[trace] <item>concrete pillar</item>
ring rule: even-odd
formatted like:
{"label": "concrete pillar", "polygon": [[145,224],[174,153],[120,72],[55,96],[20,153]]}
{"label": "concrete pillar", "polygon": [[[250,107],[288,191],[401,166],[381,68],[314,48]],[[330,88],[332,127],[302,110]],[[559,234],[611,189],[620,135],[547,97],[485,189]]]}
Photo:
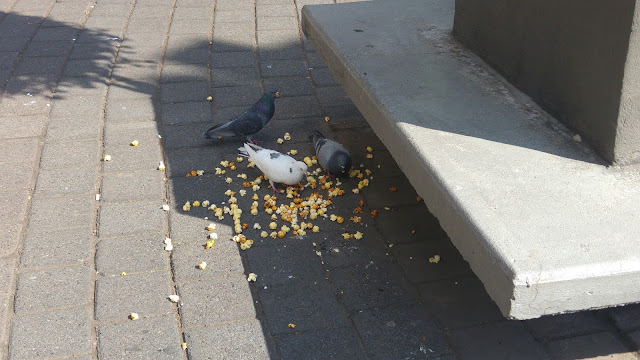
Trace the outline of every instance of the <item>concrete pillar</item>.
{"label": "concrete pillar", "polygon": [[640,9],[634,0],[456,0],[454,23],[454,36],[481,57],[521,90],[530,96],[546,110],[582,136],[607,161],[621,165],[640,162],[640,34]]}

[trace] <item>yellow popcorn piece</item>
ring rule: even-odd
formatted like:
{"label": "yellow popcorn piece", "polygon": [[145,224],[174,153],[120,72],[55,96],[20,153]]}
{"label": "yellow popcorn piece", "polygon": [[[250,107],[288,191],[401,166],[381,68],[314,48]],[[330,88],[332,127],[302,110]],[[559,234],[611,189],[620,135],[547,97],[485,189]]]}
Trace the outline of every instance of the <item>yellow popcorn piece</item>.
{"label": "yellow popcorn piece", "polygon": [[281,144],[285,141],[281,138],[279,138],[275,141],[279,144]]}
{"label": "yellow popcorn piece", "polygon": [[215,241],[213,240],[209,240],[211,241],[207,241],[205,245],[205,249],[209,249],[214,247],[215,243]]}
{"label": "yellow popcorn piece", "polygon": [[172,243],[168,243],[166,244],[165,245],[165,251],[171,251],[173,250],[173,246]]}
{"label": "yellow popcorn piece", "polygon": [[278,238],[277,237],[277,232],[273,231],[274,232],[271,232],[269,236],[274,239]]}
{"label": "yellow popcorn piece", "polygon": [[289,322],[288,327],[294,329],[292,328],[296,328],[296,324],[292,323],[290,323]]}
{"label": "yellow popcorn piece", "polygon": [[257,279],[257,277],[255,273],[250,273],[247,278],[248,282],[255,282]]}
{"label": "yellow popcorn piece", "polygon": [[215,174],[218,175],[223,174],[222,169],[217,167],[215,169]]}
{"label": "yellow popcorn piece", "polygon": [[291,136],[288,132],[284,134],[283,138],[285,141],[289,141],[291,140]]}
{"label": "yellow popcorn piece", "polygon": [[220,161],[220,165],[226,168],[227,167],[229,166],[229,161]]}
{"label": "yellow popcorn piece", "polygon": [[335,221],[337,220],[337,216],[335,214],[331,214],[330,217],[329,217],[331,221]]}
{"label": "yellow popcorn piece", "polygon": [[239,193],[241,197],[247,196],[246,195],[247,191],[243,189],[238,191],[240,192]]}
{"label": "yellow popcorn piece", "polygon": [[357,231],[354,235],[354,238],[358,240],[362,239],[363,235],[359,230],[358,233]]}
{"label": "yellow popcorn piece", "polygon": [[[186,350],[187,348],[187,343],[182,343],[181,346],[183,350]],[[206,101],[210,101],[212,100],[208,100]]]}
{"label": "yellow popcorn piece", "polygon": [[359,188],[355,188],[351,190],[353,191],[352,192],[355,194],[359,194],[360,190]]}
{"label": "yellow popcorn piece", "polygon": [[252,244],[253,244],[253,240],[246,240],[245,242],[241,243],[242,244],[240,246],[241,250],[246,250],[250,248],[251,248]]}
{"label": "yellow popcorn piece", "polygon": [[332,119],[328,116],[325,116],[324,120],[326,121],[324,122],[328,122]]}
{"label": "yellow popcorn piece", "polygon": [[250,210],[250,214],[254,216],[258,215],[258,210],[257,208],[253,208]]}
{"label": "yellow popcorn piece", "polygon": [[254,193],[252,197],[252,200],[257,201],[259,199],[258,195]]}
{"label": "yellow popcorn piece", "polygon": [[254,223],[253,228],[253,229],[260,230],[261,228],[260,224],[258,223]]}
{"label": "yellow popcorn piece", "polygon": [[203,176],[204,174],[204,170],[197,170],[196,172],[197,176]]}
{"label": "yellow popcorn piece", "polygon": [[438,263],[440,260],[441,259],[439,255],[434,255],[434,256],[429,258],[429,262],[432,263]]}
{"label": "yellow popcorn piece", "polygon": [[243,162],[244,158],[242,157],[237,157],[236,160],[236,162],[240,163]]}
{"label": "yellow popcorn piece", "polygon": [[233,182],[232,178],[228,177],[225,179],[225,181],[227,184],[231,184]]}
{"label": "yellow popcorn piece", "polygon": [[291,155],[297,155],[298,151],[296,149],[292,149],[290,152]]}
{"label": "yellow popcorn piece", "polygon": [[269,233],[266,231],[262,231],[260,235],[263,238],[265,238],[269,236]]}
{"label": "yellow popcorn piece", "polygon": [[169,297],[168,297],[170,301],[174,303],[178,303],[180,298],[178,295],[169,295]]}
{"label": "yellow popcorn piece", "polygon": [[269,229],[274,230],[277,228],[277,223],[275,222],[271,222],[269,225]]}
{"label": "yellow popcorn piece", "polygon": [[196,200],[197,201],[194,201],[192,205],[195,207],[199,207],[200,206],[200,202]]}
{"label": "yellow popcorn piece", "polygon": [[131,313],[129,316],[130,319],[133,320],[137,320],[139,319],[139,315],[136,313]]}
{"label": "yellow popcorn piece", "polygon": [[121,272],[120,276],[121,274],[121,276],[125,276],[128,274],[125,272]]}
{"label": "yellow popcorn piece", "polygon": [[206,200],[202,202],[202,207],[206,208],[209,207],[210,203],[208,200]]}
{"label": "yellow popcorn piece", "polygon": [[229,169],[233,171],[234,171],[238,168],[233,164],[231,164],[230,166],[229,164]]}
{"label": "yellow popcorn piece", "polygon": [[207,264],[207,263],[203,261],[204,262],[201,262],[198,266],[199,269],[204,270],[206,268]]}
{"label": "yellow popcorn piece", "polygon": [[373,154],[369,153],[364,156],[368,159],[372,159],[374,158]]}
{"label": "yellow popcorn piece", "polygon": [[228,196],[232,196],[236,193],[232,191],[233,190],[227,189],[224,194],[224,195]]}
{"label": "yellow popcorn piece", "polygon": [[352,236],[348,233],[344,233],[340,234],[342,235],[344,239],[348,239]]}
{"label": "yellow popcorn piece", "polygon": [[251,160],[249,160],[249,163],[247,165],[248,168],[252,168],[255,167],[255,163],[251,162]]}
{"label": "yellow popcorn piece", "polygon": [[187,212],[190,211],[191,207],[191,205],[189,201],[187,201],[183,206],[183,211]]}
{"label": "yellow popcorn piece", "polygon": [[238,174],[237,176],[238,178],[247,179],[247,175],[243,173],[242,174]]}
{"label": "yellow popcorn piece", "polygon": [[211,102],[213,99],[213,97],[211,96],[207,96],[206,99],[206,101]]}
{"label": "yellow popcorn piece", "polygon": [[367,146],[366,149],[367,152],[372,152],[373,150],[374,149],[370,146]]}
{"label": "yellow popcorn piece", "polygon": [[163,161],[160,161],[157,169],[162,171],[165,170],[166,166],[165,168],[165,165]]}
{"label": "yellow popcorn piece", "polygon": [[106,162],[111,161],[112,157],[111,159],[111,155],[104,155],[104,161]]}
{"label": "yellow popcorn piece", "polygon": [[138,141],[137,140],[133,140],[130,144],[135,147],[139,145]]}
{"label": "yellow popcorn piece", "polygon": [[214,231],[216,228],[216,224],[214,223],[210,223],[205,229],[209,231]]}
{"label": "yellow popcorn piece", "polygon": [[217,240],[218,238],[218,237],[217,233],[210,233],[209,236],[210,239],[213,240]]}
{"label": "yellow popcorn piece", "polygon": [[316,233],[319,232],[319,228],[316,224],[316,226],[313,226],[312,231],[312,232]]}

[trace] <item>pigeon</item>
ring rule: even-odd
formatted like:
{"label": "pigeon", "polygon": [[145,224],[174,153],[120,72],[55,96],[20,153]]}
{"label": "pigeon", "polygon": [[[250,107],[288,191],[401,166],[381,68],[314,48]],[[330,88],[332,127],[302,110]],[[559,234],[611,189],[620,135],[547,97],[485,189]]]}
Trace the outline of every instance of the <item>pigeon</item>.
{"label": "pigeon", "polygon": [[257,102],[242,113],[232,117],[229,121],[213,126],[204,133],[205,139],[215,139],[243,137],[249,141],[253,142],[252,135],[259,131],[270,121],[274,114],[275,110],[274,100],[281,95],[274,89],[268,89]]}
{"label": "pigeon", "polygon": [[314,144],[318,161],[323,168],[333,175],[340,176],[347,174],[352,165],[352,158],[349,152],[339,143],[323,136],[320,132],[315,130],[310,137]]}
{"label": "pigeon", "polygon": [[307,166],[304,162],[298,161],[291,157],[274,150],[266,149],[251,143],[245,143],[244,146],[238,149],[238,155],[250,158],[261,171],[268,177],[270,184],[274,191],[283,192],[276,189],[275,182],[291,185],[299,183],[303,180],[308,170]]}

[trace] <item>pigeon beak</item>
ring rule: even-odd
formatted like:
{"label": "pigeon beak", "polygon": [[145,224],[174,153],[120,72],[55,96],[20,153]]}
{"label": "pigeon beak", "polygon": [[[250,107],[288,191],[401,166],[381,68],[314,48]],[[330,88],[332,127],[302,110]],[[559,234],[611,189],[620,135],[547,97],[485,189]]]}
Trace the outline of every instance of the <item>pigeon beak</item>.
{"label": "pigeon beak", "polygon": [[275,95],[276,98],[279,98],[280,96],[279,92],[276,92]]}

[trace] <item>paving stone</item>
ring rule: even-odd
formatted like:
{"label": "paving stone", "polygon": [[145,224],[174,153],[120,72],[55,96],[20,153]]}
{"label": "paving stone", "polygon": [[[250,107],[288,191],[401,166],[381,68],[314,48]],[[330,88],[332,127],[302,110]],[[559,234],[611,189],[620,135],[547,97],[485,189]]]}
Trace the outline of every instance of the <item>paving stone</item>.
{"label": "paving stone", "polygon": [[262,93],[261,89],[255,86],[253,87],[245,87],[217,88],[213,90],[213,103],[215,108],[233,107],[240,106],[249,107],[261,97]]}
{"label": "paving stone", "polygon": [[[222,37],[226,39],[231,39],[234,35],[238,38],[243,39],[242,43],[244,44],[244,40],[248,37],[252,39],[255,37],[255,25],[254,21],[248,22],[234,22],[230,23],[226,22],[218,22],[216,21],[214,25],[214,34],[223,35]],[[236,44],[240,44],[240,42],[231,42]],[[253,49],[247,49],[250,51]]]}
{"label": "paving stone", "polygon": [[23,57],[16,68],[16,74],[23,75],[52,74],[59,74],[64,66],[65,62],[65,57]]}
{"label": "paving stone", "polygon": [[196,101],[200,101],[205,100],[210,93],[208,83],[204,81],[199,81],[197,82],[171,83],[162,85],[161,94],[161,99],[163,103],[176,103]]}
{"label": "paving stone", "polygon": [[[381,208],[388,207],[392,208],[407,205],[411,205],[417,202],[417,194],[409,181],[404,176],[400,177],[376,178],[375,181],[371,181],[370,185],[364,193],[366,202],[370,207],[377,208]],[[397,191],[393,192],[389,189],[393,187],[397,189]]]}
{"label": "paving stone", "polygon": [[24,190],[7,190],[3,191],[0,191],[0,223],[4,223],[23,222],[26,211],[28,202],[30,196],[28,191]]}
{"label": "paving stone", "polygon": [[[216,325],[202,329],[185,331],[185,337],[186,341],[189,346],[187,351],[190,359],[223,359],[232,358],[252,360],[255,359],[269,359],[273,358],[266,343],[264,332],[258,320],[250,320]],[[210,340],[215,338],[215,343]]]}
{"label": "paving stone", "polygon": [[[472,273],[468,263],[464,260],[453,244],[445,240],[435,242],[431,241],[427,238],[420,242],[402,245],[397,245],[390,249],[394,254],[405,271],[409,280],[414,283],[454,278],[465,275],[471,275]],[[441,260],[437,263],[430,263],[428,259],[435,255],[439,255]],[[390,241],[394,241],[391,237]]]}
{"label": "paving stone", "polygon": [[614,308],[608,310],[609,315],[620,330],[625,331],[634,330],[640,328],[640,304],[633,304]]}
{"label": "paving stone", "polygon": [[72,59],[67,61],[67,64],[63,73],[63,76],[70,77],[91,77],[94,81],[106,79],[109,75],[111,71],[112,59]]}
{"label": "paving stone", "polygon": [[320,259],[316,254],[312,244],[308,241],[285,239],[272,240],[271,246],[261,246],[252,248],[247,252],[247,256],[251,271],[259,275],[255,284],[258,288],[280,286],[287,286],[291,283],[306,282],[316,282],[324,279],[325,273],[321,265]]}
{"label": "paving stone", "polygon": [[143,318],[139,320],[101,326],[97,328],[98,344],[98,351],[100,358],[107,359],[177,359],[183,357],[179,339],[180,339],[176,322],[174,316],[163,316],[154,318]]}
{"label": "paving stone", "polygon": [[100,3],[94,7],[91,12],[91,17],[126,17],[131,9],[131,5],[125,4],[104,3]]}
{"label": "paving stone", "polygon": [[[102,39],[104,41],[112,38],[117,37],[121,34],[127,19],[122,16],[99,16],[101,17],[90,16],[85,23],[84,28],[80,36],[80,43],[89,43],[89,40],[93,40],[93,42],[98,42]],[[116,42],[112,40],[108,42]]]}
{"label": "paving stone", "polygon": [[603,332],[600,333],[565,339],[551,342],[547,345],[550,353],[553,359],[563,360],[568,359],[609,358],[618,360],[629,359],[637,359],[637,354],[626,347],[611,333]]}
{"label": "paving stone", "polygon": [[253,50],[254,35],[251,33],[245,33],[240,35],[235,32],[224,32],[216,29],[213,36],[212,49],[213,53],[222,52],[245,52]]}
{"label": "paving stone", "polygon": [[350,104],[348,105],[326,106],[324,108],[325,113],[331,118],[330,124],[332,128],[336,130],[351,129],[366,128],[370,129],[369,125],[355,105]]}
{"label": "paving stone", "polygon": [[217,0],[215,6],[216,4],[216,11],[222,10],[245,9],[253,10],[254,6],[254,1],[246,0],[240,0],[242,1],[234,0]]}
{"label": "paving stone", "polygon": [[41,29],[37,31],[32,41],[38,41],[36,42],[45,41],[55,41],[66,40],[70,41],[78,34],[79,29],[73,27],[64,26],[58,27],[45,29]]}
{"label": "paving stone", "polygon": [[[290,119],[274,119],[266,125],[264,129],[254,136],[266,144],[274,144],[268,147],[285,153],[292,149],[296,149],[300,152],[296,157],[301,159],[305,156],[310,156],[315,155],[315,151],[309,140],[309,137],[311,129],[317,130],[322,132],[327,129],[326,124],[319,124],[317,118],[294,118]],[[283,137],[286,132],[290,133],[292,140],[286,142],[281,145],[276,144],[277,139]],[[287,106],[278,102],[276,105],[276,115]]]}
{"label": "paving stone", "polygon": [[8,257],[0,260],[0,294],[4,294],[0,298],[0,325],[2,326],[0,329],[0,341],[6,343],[9,335],[8,326],[8,320],[9,304],[14,301],[12,290],[13,292],[13,284],[15,276],[16,261],[16,257]]}
{"label": "paving stone", "polygon": [[[326,231],[321,227],[320,240],[316,240],[317,246],[317,250],[321,252],[323,261],[327,266],[335,268],[340,267],[347,267],[357,265],[367,265],[373,263],[378,263],[391,261],[390,252],[381,236],[370,236],[369,234],[360,241],[348,240],[344,240],[341,235],[342,231],[338,230],[330,231]],[[323,222],[316,222],[317,226],[323,226]]]}
{"label": "paving stone", "polygon": [[304,62],[301,60],[264,60],[261,64],[262,77],[294,76],[306,76],[307,74],[306,68]]}
{"label": "paving stone", "polygon": [[254,67],[246,67],[244,68],[219,68],[211,70],[212,81],[214,87],[241,86],[245,86],[258,85],[258,74]]}
{"label": "paving stone", "polygon": [[264,30],[256,32],[257,40],[257,44],[265,49],[273,49],[282,48],[290,46],[295,46],[299,47],[299,33],[298,29],[285,30],[282,29],[278,30]]}
{"label": "paving stone", "polygon": [[[143,122],[123,123],[113,122],[105,125],[104,141],[106,147],[110,148],[115,147],[125,147],[130,150],[137,150],[144,149],[148,147],[153,148],[159,146],[160,142],[158,125],[154,122]],[[132,149],[131,142],[136,139],[140,144],[136,147]]]}
{"label": "paving stone", "polygon": [[296,12],[295,8],[291,4],[285,5],[281,5],[270,4],[266,5],[256,5],[256,17],[260,18],[263,17],[281,17],[285,16],[292,17],[296,16]]}
{"label": "paving stone", "polygon": [[216,52],[212,53],[211,60],[211,68],[213,69],[217,68],[240,67],[255,67],[255,54],[251,51],[240,51],[238,52]]}
{"label": "paving stone", "polygon": [[287,119],[309,117],[318,117],[322,116],[322,111],[315,97],[311,96],[300,96],[298,97],[285,97],[278,100],[278,110],[274,115],[274,119]]}
{"label": "paving stone", "polygon": [[0,190],[19,189],[30,189],[32,186],[34,168],[33,170],[34,164],[25,162],[26,163],[19,163],[8,165],[5,164],[4,168],[0,172]]}
{"label": "paving stone", "polygon": [[24,241],[21,259],[21,266],[26,268],[79,264],[87,262],[92,255],[93,247],[92,230],[91,226],[85,226],[80,228],[41,232],[30,232],[26,234]]}
{"label": "paving stone", "polygon": [[211,23],[209,19],[205,19],[200,20],[196,19],[190,19],[184,20],[178,19],[172,20],[171,27],[171,34],[181,34],[196,33],[205,34],[209,33],[211,27]]}
{"label": "paving stone", "polygon": [[20,51],[28,44],[29,39],[24,37],[0,37],[0,48],[4,49],[4,51]]}
{"label": "paving stone", "polygon": [[117,47],[112,43],[99,43],[79,43],[74,45],[69,55],[69,59],[87,59],[106,60],[110,62],[114,61],[117,51]]}
{"label": "paving stone", "polygon": [[110,202],[138,200],[151,199],[161,199],[164,194],[163,172],[155,170],[146,170],[144,171],[117,173],[108,173],[103,175],[101,189],[102,201]]}
{"label": "paving stone", "polygon": [[79,140],[88,140],[100,138],[102,127],[102,125],[99,118],[89,119],[91,118],[77,118],[75,119],[61,119],[50,122],[47,131],[45,139],[48,142]]}
{"label": "paving stone", "polygon": [[481,282],[477,278],[473,277],[463,277],[453,280],[445,280],[423,284],[419,289],[426,307],[438,323],[441,328],[449,329],[458,328],[503,321],[503,317],[498,309],[486,292]]}
{"label": "paving stone", "polygon": [[29,359],[88,353],[91,352],[91,318],[88,306],[47,312],[41,312],[13,317],[9,350],[10,358],[21,359]]}
{"label": "paving stone", "polygon": [[159,145],[149,143],[144,146],[115,145],[107,144],[105,147],[105,154],[111,155],[112,160],[108,162],[103,162],[103,172],[134,171],[145,170],[156,170],[162,158]]}
{"label": "paving stone", "polygon": [[455,330],[450,332],[448,338],[458,355],[463,359],[472,359],[476,358],[487,359],[545,359],[550,359],[543,349],[525,329],[521,322],[507,321],[493,324]]}
{"label": "paving stone", "polygon": [[312,53],[306,53],[307,62],[308,62],[310,69],[314,69],[327,67],[327,65],[326,64],[318,54],[314,52],[310,52]]}
{"label": "paving stone", "polygon": [[205,41],[206,46],[201,46],[194,48],[183,50],[176,52],[172,50],[167,49],[167,55],[165,59],[165,65],[193,64],[199,64],[203,66],[208,65],[209,59],[209,46]]}
{"label": "paving stone", "polygon": [[[169,151],[166,152],[167,160],[167,164],[169,168],[169,175],[172,177],[183,177],[192,170],[203,170],[208,175],[213,174],[216,167],[220,167],[219,161],[224,160],[232,160],[236,158],[237,154],[227,154],[219,152],[220,147],[215,147],[212,143],[209,147],[203,148],[186,148]],[[241,179],[237,178],[235,173],[229,172],[223,176],[219,175],[221,180],[230,175],[237,184]],[[198,197],[207,196],[215,192],[211,190],[198,194]],[[192,198],[183,200],[179,199],[176,200],[178,203],[193,199]],[[229,187],[221,188],[223,193]],[[197,181],[201,181],[201,177],[197,177]],[[215,199],[209,199],[211,202]]]}
{"label": "paving stone", "polygon": [[131,273],[143,271],[158,270],[169,270],[168,257],[164,248],[163,242],[165,238],[162,233],[154,233],[131,236],[103,239],[97,244],[96,257],[96,266],[97,272],[103,275],[118,275],[124,272]]}
{"label": "paving stone", "polygon": [[[157,79],[159,74],[159,67],[157,63],[146,60],[143,61],[119,62],[113,67],[112,73],[112,77],[118,80],[126,79],[129,81],[135,81],[146,82]],[[126,48],[138,48],[141,44],[134,43],[134,38],[130,38],[123,43],[122,47]],[[153,40],[143,38],[145,39],[136,39],[135,41],[146,44],[147,44]],[[161,43],[161,37],[157,37],[154,42]]]}
{"label": "paving stone", "polygon": [[[205,242],[209,239],[203,238],[198,242],[191,242],[176,245],[171,254],[172,267],[175,281],[178,282],[202,279],[209,277],[217,277],[226,275],[243,274],[244,270],[241,257],[239,252],[241,251],[235,242],[229,237],[222,237],[215,241],[215,246],[211,249],[205,250]],[[203,261],[208,264],[205,270],[198,269],[198,265]]]}
{"label": "paving stone", "polygon": [[394,358],[398,359],[419,358],[426,358],[431,355],[441,354],[449,350],[445,337],[427,317],[423,308],[419,306],[381,309],[363,311],[353,315],[353,321],[357,330],[361,337],[370,359],[385,359]]}
{"label": "paving stone", "polygon": [[[157,49],[161,48],[169,26],[168,21],[150,18],[143,18],[138,17],[131,19],[127,25],[127,31],[124,43],[133,39],[134,39],[134,44],[129,44],[132,48],[143,47],[153,47]],[[141,42],[142,38],[148,40],[148,42]]]}
{"label": "paving stone", "polygon": [[263,61],[268,60],[289,59],[298,60],[302,58],[303,52],[301,48],[298,43],[292,40],[292,41],[278,45],[259,45],[258,50],[260,57]]}
{"label": "paving stone", "polygon": [[53,143],[48,143],[43,146],[41,161],[41,167],[45,169],[50,169],[65,166],[77,166],[99,164],[99,155],[100,145],[98,140],[85,140],[80,141]]}
{"label": "paving stone", "polygon": [[107,104],[105,122],[124,122],[147,121],[153,121],[156,117],[156,105],[154,102],[147,99],[121,100],[119,99],[115,101],[109,101]]}
{"label": "paving stone", "polygon": [[171,13],[172,7],[172,2],[160,3],[156,1],[142,1],[136,3],[133,14],[131,18],[137,17],[138,18],[146,18],[167,20],[168,22]]}
{"label": "paving stone", "polygon": [[640,349],[640,330],[639,330],[628,334],[627,335],[633,346],[635,346],[636,349]]}
{"label": "paving stone", "polygon": [[347,268],[334,269],[330,273],[330,278],[333,282],[347,310],[351,312],[360,310],[385,307],[391,305],[398,306],[411,304],[418,301],[416,292],[403,277],[400,268],[396,265],[390,264],[373,264],[369,266],[358,266]]}
{"label": "paving stone", "polygon": [[225,236],[231,237],[233,233],[233,230],[229,224],[221,224],[217,219],[211,220],[202,219],[206,216],[201,217],[192,215],[193,209],[188,213],[183,213],[180,206],[180,210],[176,211],[171,211],[169,214],[170,235],[174,244],[178,244],[186,242],[200,241],[208,236],[209,231],[205,230],[206,226],[212,222],[216,224],[216,230],[221,240],[218,241],[226,241]]}
{"label": "paving stone", "polygon": [[[269,327],[270,332],[275,335],[324,329],[345,327],[350,325],[344,310],[338,302],[328,281],[322,279],[317,281],[302,280],[302,281],[293,280],[281,286],[269,286],[265,289],[258,285],[261,289],[259,296]],[[293,323],[297,326],[293,329],[288,327],[288,323]],[[258,272],[259,279],[262,273]]]}
{"label": "paving stone", "polygon": [[16,295],[14,304],[16,313],[20,313],[37,311],[69,306],[87,304],[91,301],[92,295],[92,269],[87,265],[80,265],[56,269],[26,272],[19,273],[16,289]]}
{"label": "paving stone", "polygon": [[[340,100],[332,105],[339,105],[337,104],[347,103],[348,98],[331,72],[328,68],[315,68],[310,70],[312,80],[316,86],[323,87],[336,87],[331,89],[326,90],[331,93],[336,93],[341,96],[335,99]],[[327,102],[328,105],[332,103]],[[346,100],[343,99],[346,98]]]}
{"label": "paving stone", "polygon": [[32,41],[27,47],[24,56],[29,57],[66,57],[69,53],[74,44],[70,39],[69,40],[55,41]]}
{"label": "paving stone", "polygon": [[158,97],[157,90],[157,84],[153,81],[150,80],[146,81],[132,81],[128,79],[120,79],[115,81],[110,85],[107,97],[107,102],[111,102],[115,99],[147,99],[149,102]]}
{"label": "paving stone", "polygon": [[161,82],[164,83],[186,82],[197,81],[209,81],[209,71],[206,66],[199,64],[185,64],[175,65],[169,64],[162,67],[162,73]]}
{"label": "paving stone", "polygon": [[173,15],[173,19],[182,20],[208,20],[213,17],[213,14],[211,6],[205,7],[190,7],[178,6],[174,11]]}
{"label": "paving stone", "polygon": [[584,311],[575,313],[550,316],[544,316],[540,318],[528,320],[524,322],[525,325],[536,338],[541,341],[547,341],[551,339],[574,337],[580,335],[608,330],[609,327],[607,323],[598,317],[596,317],[596,312],[590,311]]}
{"label": "paving stone", "polygon": [[298,30],[298,24],[295,17],[287,16],[283,16],[279,17],[259,17],[257,20],[257,31],[268,30],[278,30],[282,29],[289,30]]}
{"label": "paving stone", "polygon": [[271,77],[263,80],[266,88],[273,88],[277,89],[282,97],[296,96],[309,95],[313,95],[313,88],[308,78],[304,77]]}
{"label": "paving stone", "polygon": [[30,219],[29,220],[29,231],[46,231],[84,226],[91,226],[94,221],[93,211],[94,213],[95,195],[83,195],[79,196],[42,199],[44,198],[34,198],[32,202]]}
{"label": "paving stone", "polygon": [[189,122],[211,122],[211,106],[209,102],[203,101],[205,102],[192,102],[186,103],[164,104],[162,106],[162,120],[164,124],[173,125]]}
{"label": "paving stone", "polygon": [[208,279],[190,283],[178,284],[178,292],[183,302],[180,307],[180,313],[183,327],[186,328],[244,319],[253,319],[257,316],[254,307],[252,294],[245,276],[243,275]]}
{"label": "paving stone", "polygon": [[[445,233],[440,226],[438,221],[428,210],[424,204],[416,204],[414,205],[404,206],[388,211],[379,211],[376,220],[377,225],[385,238],[396,244],[402,244],[420,241],[427,239],[434,242],[441,240],[448,239]],[[412,229],[416,231],[416,235],[411,234]],[[367,205],[372,206],[368,201]]]}
{"label": "paving stone", "polygon": [[95,314],[97,320],[102,321],[109,319],[125,320],[133,312],[138,313],[142,318],[155,314],[163,314],[170,313],[173,309],[168,297],[172,292],[170,274],[166,271],[156,271],[122,276],[118,275],[98,279],[96,283]]}
{"label": "paving stone", "polygon": [[315,332],[306,332],[277,338],[277,343],[282,359],[306,359],[311,360],[318,359],[342,359],[346,360],[367,359],[353,331],[349,328],[342,327],[342,328],[326,330]]}
{"label": "paving stone", "polygon": [[18,249],[19,242],[20,242],[22,226],[21,224],[11,224],[7,225],[3,225],[3,231],[0,235],[0,258],[8,256],[15,253]]}
{"label": "paving stone", "polygon": [[212,124],[193,123],[195,124],[182,124],[175,126],[164,126],[165,133],[163,139],[164,149],[170,149],[181,148],[186,146],[199,148],[211,145],[211,140],[204,138],[203,134]]}
{"label": "paving stone", "polygon": [[255,22],[254,16],[254,12],[252,8],[241,10],[231,10],[215,11],[215,24],[222,23],[245,22]]}
{"label": "paving stone", "polygon": [[91,166],[77,167],[49,170],[44,169],[39,172],[36,184],[35,191],[35,196],[50,197],[64,195],[87,194],[96,194],[96,178],[98,174],[98,167],[94,165]]}
{"label": "paving stone", "polygon": [[99,234],[101,237],[114,236],[161,231],[164,229],[164,216],[162,208],[162,201],[156,200],[154,201],[142,201],[123,203],[102,204],[99,216]]}
{"label": "paving stone", "polygon": [[16,163],[20,162],[31,163],[35,162],[39,144],[39,140],[35,138],[28,139],[5,139],[0,142],[0,161],[3,163]]}
{"label": "paving stone", "polygon": [[99,119],[103,113],[103,97],[99,96],[88,97],[82,96],[71,97],[56,101],[53,105],[51,113],[51,120],[60,119],[82,118]]}

